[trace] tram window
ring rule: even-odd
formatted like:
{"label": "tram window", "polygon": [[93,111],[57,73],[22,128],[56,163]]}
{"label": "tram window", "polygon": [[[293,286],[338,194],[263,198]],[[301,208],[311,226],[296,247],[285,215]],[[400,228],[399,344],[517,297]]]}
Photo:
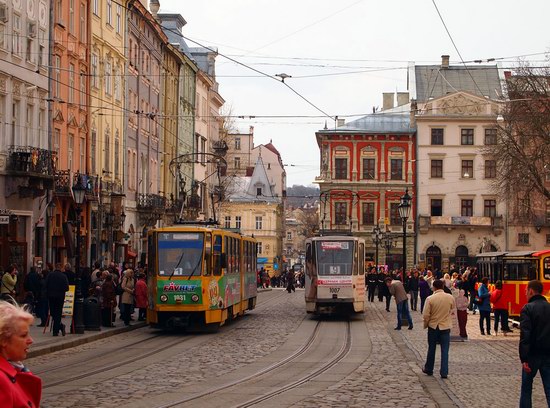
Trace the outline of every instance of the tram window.
{"label": "tram window", "polygon": [[548,257],[544,259],[543,266],[544,279],[549,280],[550,280],[550,257]]}
{"label": "tram window", "polygon": [[210,276],[212,273],[212,241],[211,243],[212,238],[210,233],[206,233],[208,234],[205,234],[205,258],[203,271],[203,275],[206,276]]}
{"label": "tram window", "polygon": [[221,251],[222,253],[222,238],[220,235],[216,235],[214,238],[213,253],[213,271],[215,276],[221,276],[222,272]]}

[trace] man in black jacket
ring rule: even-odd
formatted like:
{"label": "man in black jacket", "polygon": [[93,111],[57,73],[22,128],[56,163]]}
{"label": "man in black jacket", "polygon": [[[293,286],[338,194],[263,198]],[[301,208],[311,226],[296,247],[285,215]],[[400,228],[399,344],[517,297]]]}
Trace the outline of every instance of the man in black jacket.
{"label": "man in black jacket", "polygon": [[378,281],[378,276],[375,268],[372,268],[368,274],[367,275],[368,300],[370,302],[374,302],[375,293]]}
{"label": "man in black jacket", "polygon": [[537,371],[540,371],[548,405],[550,408],[550,304],[542,294],[543,290],[543,284],[537,280],[533,280],[528,283],[526,293],[528,302],[523,308],[521,312],[520,323],[520,338],[519,349],[520,359],[522,363],[522,380],[520,400],[520,408],[532,406],[532,390],[533,380],[536,375]]}
{"label": "man in black jacket", "polygon": [[51,318],[53,319],[53,336],[58,336],[59,330],[65,335],[65,326],[61,323],[62,311],[64,302],[65,294],[69,289],[69,285],[67,277],[61,270],[61,264],[57,264],[56,269],[48,274],[46,278],[46,289],[49,305]]}

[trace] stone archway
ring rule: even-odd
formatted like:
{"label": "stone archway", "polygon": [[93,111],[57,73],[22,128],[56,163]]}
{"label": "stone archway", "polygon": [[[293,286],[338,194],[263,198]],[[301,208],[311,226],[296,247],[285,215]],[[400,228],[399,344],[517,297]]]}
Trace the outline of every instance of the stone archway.
{"label": "stone archway", "polygon": [[426,267],[432,270],[441,269],[442,257],[442,253],[440,247],[434,243],[425,250]]}

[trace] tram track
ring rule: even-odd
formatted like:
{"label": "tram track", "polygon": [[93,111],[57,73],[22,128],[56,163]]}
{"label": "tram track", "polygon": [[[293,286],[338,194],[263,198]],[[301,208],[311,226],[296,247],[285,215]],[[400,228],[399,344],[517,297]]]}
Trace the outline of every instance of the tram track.
{"label": "tram track", "polygon": [[[184,337],[177,337],[174,341],[167,343],[163,342],[161,347],[152,346],[152,350],[127,358],[95,368],[84,373],[61,379],[50,382],[45,381],[42,389],[48,389],[60,385],[68,384],[83,379],[128,365],[163,352],[172,347],[196,338],[200,334],[195,334]],[[135,346],[141,346],[156,339],[167,337],[159,333],[147,338],[117,347],[117,348],[108,350],[109,355],[115,355],[119,352],[126,350]],[[74,366],[76,362],[72,362],[48,368],[44,370],[36,371],[37,376],[52,372],[56,372],[65,368]],[[254,310],[261,310],[267,307],[273,302],[284,295],[278,295],[258,304]],[[240,319],[233,321],[227,332],[239,329],[240,323],[244,321]],[[96,357],[84,360],[87,366],[93,365],[93,360],[98,360],[107,356],[104,353]],[[202,334],[213,336],[216,334]]]}
{"label": "tram track", "polygon": [[[231,388],[239,386],[251,381],[257,381],[261,377],[272,373],[286,365],[296,362],[300,357],[305,355],[311,349],[315,342],[321,331],[322,322],[318,321],[308,339],[295,352],[279,361],[253,373],[244,377],[221,385],[217,387],[209,388],[202,392],[161,405],[155,406],[155,408],[170,408],[201,399]],[[311,380],[325,372],[340,362],[349,352],[351,348],[351,325],[349,321],[346,321],[346,325],[344,342],[335,356],[321,366],[298,379],[282,386],[270,392],[256,397],[234,407],[248,407],[270,399],[278,395],[293,389]]]}

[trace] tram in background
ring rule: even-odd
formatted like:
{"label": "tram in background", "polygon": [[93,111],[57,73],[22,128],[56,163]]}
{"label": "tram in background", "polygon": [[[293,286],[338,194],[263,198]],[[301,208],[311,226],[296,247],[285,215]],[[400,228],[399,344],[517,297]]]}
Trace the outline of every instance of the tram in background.
{"label": "tram in background", "polygon": [[306,239],[305,286],[305,293],[306,311],[310,313],[323,314],[340,312],[355,313],[364,313],[365,301],[365,278],[364,274],[365,244],[363,239],[350,236],[322,236]]}
{"label": "tram in background", "polygon": [[149,304],[147,312],[147,321],[151,326],[165,329],[178,327],[204,329],[216,329],[227,321],[255,308],[257,295],[256,273],[257,243],[255,239],[238,233],[209,226],[210,225],[181,225],[151,230],[148,234],[148,292]]}
{"label": "tram in background", "polygon": [[492,286],[497,280],[501,280],[503,284],[503,295],[508,305],[508,309],[510,316],[519,316],[522,308],[527,303],[526,294],[526,289],[527,283],[531,280],[540,280],[543,284],[544,290],[543,295],[550,300],[550,250],[542,251],[493,252],[483,253],[477,254],[477,267],[479,278],[488,277]]}

